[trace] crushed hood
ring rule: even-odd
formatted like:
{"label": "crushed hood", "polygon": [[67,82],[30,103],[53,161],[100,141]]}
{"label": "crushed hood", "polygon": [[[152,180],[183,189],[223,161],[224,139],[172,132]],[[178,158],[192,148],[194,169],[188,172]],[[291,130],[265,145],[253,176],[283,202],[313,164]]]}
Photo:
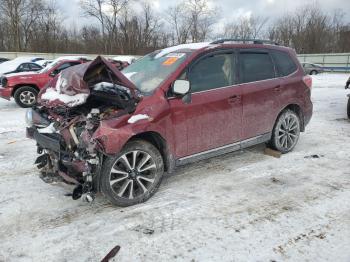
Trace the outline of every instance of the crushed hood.
{"label": "crushed hood", "polygon": [[113,82],[114,84],[122,86],[130,90],[131,96],[136,99],[137,98],[135,85],[129,80],[111,63],[99,55],[96,59],[91,62],[71,67],[63,71],[51,81],[49,83],[39,94],[38,102],[42,105],[49,107],[63,106],[72,107],[84,104],[89,95],[91,86],[103,82]]}

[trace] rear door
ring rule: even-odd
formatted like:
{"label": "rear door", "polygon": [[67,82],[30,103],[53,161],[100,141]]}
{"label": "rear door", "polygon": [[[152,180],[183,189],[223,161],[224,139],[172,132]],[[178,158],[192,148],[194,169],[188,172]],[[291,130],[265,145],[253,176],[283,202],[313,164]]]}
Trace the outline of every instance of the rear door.
{"label": "rear door", "polygon": [[208,55],[197,60],[190,68],[188,72],[187,77],[191,85],[191,102],[187,104],[183,103],[182,100],[171,100],[172,106],[178,119],[182,115],[182,124],[186,124],[186,134],[175,135],[176,139],[175,144],[179,144],[183,143],[183,138],[186,137],[187,143],[187,149],[185,152],[183,148],[177,148],[178,156],[190,155],[205,151],[236,142],[240,140],[241,132],[241,118],[242,114],[241,89],[236,85],[236,56],[232,50]]}
{"label": "rear door", "polygon": [[272,59],[268,51],[263,49],[241,49],[239,55],[239,73],[240,85],[243,91],[242,98],[243,107],[242,124],[242,140],[248,139],[259,135],[271,132],[275,121],[275,112],[279,109],[277,95],[281,90],[280,79],[276,78],[275,67]]}

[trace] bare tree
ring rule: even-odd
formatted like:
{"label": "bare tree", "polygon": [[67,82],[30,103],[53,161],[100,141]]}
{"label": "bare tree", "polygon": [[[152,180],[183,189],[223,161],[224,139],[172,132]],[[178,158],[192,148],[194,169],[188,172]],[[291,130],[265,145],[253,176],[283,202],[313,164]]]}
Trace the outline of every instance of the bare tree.
{"label": "bare tree", "polygon": [[228,23],[224,26],[224,30],[223,37],[232,38],[247,39],[251,39],[262,38],[264,35],[264,29],[266,24],[268,20],[268,18],[266,18],[258,16],[251,16],[247,17],[245,16],[241,16],[235,21]]}

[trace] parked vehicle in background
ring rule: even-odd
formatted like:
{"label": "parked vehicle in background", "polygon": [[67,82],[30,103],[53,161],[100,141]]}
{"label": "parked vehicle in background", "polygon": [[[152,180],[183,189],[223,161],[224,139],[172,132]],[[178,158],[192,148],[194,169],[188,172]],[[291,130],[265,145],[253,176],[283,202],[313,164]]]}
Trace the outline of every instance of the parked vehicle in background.
{"label": "parked vehicle in background", "polygon": [[[348,96],[347,111],[347,115],[350,120],[350,94],[346,95]],[[349,89],[350,87],[350,77],[349,77],[346,83],[345,88],[345,89]]]}
{"label": "parked vehicle in background", "polygon": [[8,74],[0,78],[0,97],[10,100],[11,97],[13,97],[18,105],[22,107],[29,107],[33,106],[36,102],[37,96],[40,90],[53,78],[63,70],[69,67],[80,64],[87,61],[87,59],[83,57],[60,57],[54,61],[46,67],[40,71],[36,72]]}
{"label": "parked vehicle in background", "polygon": [[9,59],[5,58],[1,58],[0,56],[0,64],[4,62],[9,61]]}
{"label": "parked vehicle in background", "polygon": [[25,72],[29,72],[38,71],[42,69],[43,68],[39,65],[33,62],[27,62],[11,60],[0,64],[0,76],[14,73]]}
{"label": "parked vehicle in background", "polygon": [[109,63],[110,62],[114,65],[115,65],[116,68],[121,71],[122,70],[128,66],[129,66],[129,63],[125,61],[116,60],[112,59],[108,59]]}
{"label": "parked vehicle in background", "polygon": [[304,69],[305,74],[312,75],[316,75],[324,72],[325,71],[323,67],[321,65],[317,65],[317,64],[302,62],[304,63],[301,63]]}
{"label": "parked vehicle in background", "polygon": [[28,137],[36,139],[39,156],[36,162],[41,171],[42,180],[49,182],[58,179],[77,185],[72,195],[75,200],[84,194],[90,202],[95,193],[101,191],[116,206],[129,206],[146,201],[155,193],[161,182],[164,172],[172,172],[175,167],[266,142],[284,154],[293,150],[312,115],[311,89],[312,78],[305,75],[294,50],[261,40],[246,40],[246,45],[235,40],[221,40],[210,43],[185,44],[156,51],[138,60],[120,72],[108,61],[100,57],[88,64],[80,65],[64,71],[44,88],[39,95],[38,105],[27,111]]}
{"label": "parked vehicle in background", "polygon": [[53,62],[53,60],[38,60],[40,61],[36,61],[35,63],[43,67],[43,68],[47,66],[49,64]]}
{"label": "parked vehicle in background", "polygon": [[127,62],[129,65],[136,61],[139,58],[135,56],[123,55],[119,55],[121,56],[117,56],[113,57],[113,60],[118,61]]}

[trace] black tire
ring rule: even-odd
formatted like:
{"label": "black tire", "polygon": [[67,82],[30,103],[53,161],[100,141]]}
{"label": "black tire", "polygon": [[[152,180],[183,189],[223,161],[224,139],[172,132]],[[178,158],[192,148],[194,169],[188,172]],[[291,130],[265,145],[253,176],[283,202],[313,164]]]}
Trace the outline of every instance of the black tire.
{"label": "black tire", "polygon": [[38,93],[37,89],[34,88],[30,86],[22,86],[15,91],[14,96],[16,102],[19,106],[23,108],[27,108],[31,107],[36,104]]}
{"label": "black tire", "polygon": [[288,109],[282,112],[277,119],[274,127],[272,133],[270,144],[271,147],[279,151],[284,154],[289,152],[293,150],[297,143],[300,135],[300,127],[301,125],[299,116],[293,111]]}
{"label": "black tire", "polygon": [[[101,175],[101,188],[102,192],[113,205],[124,207],[129,206],[144,202],[150,198],[157,190],[163,177],[164,171],[164,166],[163,159],[157,148],[147,141],[141,140],[135,140],[126,144],[119,154],[114,157],[108,157],[103,164]],[[128,163],[124,162],[126,157]]]}
{"label": "black tire", "polygon": [[347,109],[347,114],[349,120],[350,118],[350,97],[348,98]]}
{"label": "black tire", "polygon": [[317,75],[318,73],[318,71],[316,70],[312,70],[310,73],[310,75]]}

